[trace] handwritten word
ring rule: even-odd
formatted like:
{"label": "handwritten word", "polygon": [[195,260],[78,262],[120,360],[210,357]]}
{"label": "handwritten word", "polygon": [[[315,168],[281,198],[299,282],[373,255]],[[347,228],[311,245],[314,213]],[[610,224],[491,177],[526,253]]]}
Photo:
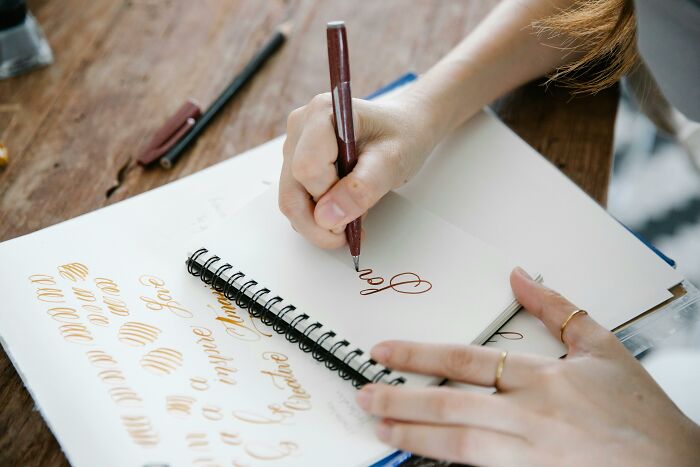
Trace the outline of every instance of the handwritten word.
{"label": "handwritten word", "polygon": [[55,320],[60,322],[65,323],[73,322],[79,320],[79,316],[77,312],[74,308],[62,307],[55,307],[47,310],[47,314]]}
{"label": "handwritten word", "polygon": [[264,352],[262,356],[264,360],[270,360],[274,362],[277,367],[275,371],[261,370],[261,373],[270,376],[273,384],[277,388],[282,389],[286,386],[293,392],[283,404],[286,407],[293,410],[309,410],[311,407],[310,395],[301,385],[295,377],[286,355],[276,352]]}
{"label": "handwritten word", "polygon": [[109,318],[103,314],[102,309],[100,306],[94,304],[98,299],[92,291],[73,286],[71,289],[75,298],[81,302],[81,308],[85,311],[89,312],[87,316],[89,323],[100,326],[108,326],[109,322]]}
{"label": "handwritten word", "polygon": [[219,382],[230,385],[235,385],[236,381],[230,375],[238,371],[231,363],[234,359],[228,356],[224,356],[220,351],[212,334],[212,331],[204,327],[192,326],[192,333],[199,338],[195,342],[199,344],[206,355],[216,374]]}
{"label": "handwritten word", "polygon": [[207,450],[209,449],[209,441],[206,433],[197,432],[199,433],[190,433],[186,435],[186,441],[190,449],[198,451]]}
{"label": "handwritten word", "polygon": [[110,396],[116,404],[125,407],[141,407],[143,401],[139,395],[134,391],[130,388],[121,386],[123,387],[115,387],[110,389],[109,392]]}
{"label": "handwritten word", "polygon": [[61,277],[70,281],[75,282],[79,280],[85,280],[88,275],[88,269],[85,265],[75,262],[77,263],[71,263],[59,266],[57,269]]}
{"label": "handwritten word", "polygon": [[124,427],[134,443],[145,448],[156,446],[159,442],[159,437],[157,433],[153,428],[148,418],[144,416],[129,416],[123,415],[121,418]]}
{"label": "handwritten word", "polygon": [[29,278],[30,282],[34,284],[47,285],[56,285],[56,282],[53,276],[41,274],[30,275]]}
{"label": "handwritten word", "polygon": [[272,404],[268,406],[270,413],[269,415],[256,413],[256,412],[244,410],[235,410],[231,413],[236,419],[247,423],[264,425],[271,424],[282,424],[288,418],[293,417],[293,412],[289,410],[282,410],[278,404]]}
{"label": "handwritten word", "polygon": [[93,341],[92,335],[86,326],[82,324],[78,323],[72,324],[65,324],[59,327],[59,331],[64,339],[70,343],[83,344],[89,343]]}
{"label": "handwritten word", "polygon": [[121,370],[117,369],[109,369],[99,372],[98,377],[106,384],[119,384],[124,382],[125,378]]}
{"label": "handwritten word", "polygon": [[221,431],[220,436],[221,440],[224,444],[236,446],[240,445],[242,442],[239,433]]}
{"label": "handwritten word", "polygon": [[216,421],[223,419],[224,415],[220,407],[212,405],[209,405],[202,407],[202,413],[203,417],[209,420]]}
{"label": "handwritten word", "polygon": [[141,284],[155,289],[155,298],[144,296],[139,297],[146,305],[149,310],[156,311],[168,311],[182,318],[190,318],[194,315],[171,296],[171,292],[165,286],[165,282],[161,279],[155,276],[147,275],[143,275],[138,279]]}
{"label": "handwritten word", "polygon": [[499,331],[494,334],[487,342],[494,343],[498,341],[495,337],[498,336],[504,339],[509,340],[520,340],[524,339],[524,335],[521,333],[513,331]]}
{"label": "handwritten word", "polygon": [[250,456],[258,460],[278,460],[290,456],[298,450],[298,445],[290,441],[280,441],[277,446],[273,446],[263,443],[249,443],[244,446],[245,452]]}
{"label": "handwritten word", "polygon": [[41,287],[36,289],[37,298],[41,301],[45,302],[56,303],[65,303],[64,295],[61,289],[45,287]]}
{"label": "handwritten word", "polygon": [[207,379],[202,377],[192,377],[194,378],[190,378],[190,384],[193,389],[200,391],[205,391],[209,389],[209,385]]}
{"label": "handwritten word", "polygon": [[140,361],[142,367],[151,373],[162,376],[170,374],[182,366],[183,360],[182,353],[174,349],[168,348],[157,348],[145,354]]}
{"label": "handwritten word", "polygon": [[188,396],[175,395],[173,396],[166,396],[166,411],[172,415],[180,418],[189,416],[191,413],[192,406],[196,400],[195,398]]}
{"label": "handwritten word", "polygon": [[240,340],[247,341],[254,341],[259,340],[261,335],[268,337],[272,335],[264,333],[255,328],[255,322],[251,321],[253,328],[248,327],[241,316],[236,310],[231,301],[221,292],[213,290],[211,291],[216,298],[220,309],[224,314],[224,316],[217,316],[215,319],[223,324],[228,334]]}
{"label": "handwritten word", "polygon": [[95,278],[94,281],[96,285],[103,295],[103,302],[111,313],[118,316],[129,316],[129,311],[125,302],[121,299],[119,286],[114,281],[108,278]]}
{"label": "handwritten word", "polygon": [[[359,293],[362,295],[370,295],[390,289],[403,294],[421,294],[427,292],[432,289],[432,283],[421,278],[416,273],[410,272],[407,272],[394,275],[389,281],[389,284],[383,287],[372,287],[364,289]],[[364,281],[369,285],[374,286],[379,286],[385,283],[385,279],[379,276],[371,277],[373,273],[373,269],[364,269],[359,271],[359,278]]]}
{"label": "handwritten word", "polygon": [[86,354],[90,363],[97,367],[102,368],[112,368],[117,366],[117,361],[110,355],[103,351],[99,350],[91,350],[86,352]]}
{"label": "handwritten word", "polygon": [[94,294],[94,293],[88,290],[80,288],[73,286],[72,289],[74,295],[79,301],[88,302],[95,302],[97,299]]}
{"label": "handwritten word", "polygon": [[124,323],[119,329],[118,334],[119,341],[130,346],[137,347],[152,343],[156,341],[161,331],[159,328],[140,322],[132,321]]}

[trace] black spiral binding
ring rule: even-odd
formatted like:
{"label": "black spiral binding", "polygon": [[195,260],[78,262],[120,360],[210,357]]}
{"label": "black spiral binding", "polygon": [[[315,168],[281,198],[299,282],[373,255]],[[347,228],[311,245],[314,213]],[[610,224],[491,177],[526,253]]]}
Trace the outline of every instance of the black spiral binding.
{"label": "black spiral binding", "polygon": [[228,263],[214,267],[222,259],[215,255],[202,262],[202,257],[208,253],[208,249],[202,248],[194,252],[187,260],[188,272],[201,280],[243,309],[247,309],[252,317],[259,318],[263,324],[271,327],[276,333],[284,335],[287,340],[298,345],[301,350],[311,354],[314,359],[325,364],[327,368],[338,373],[341,378],[352,381],[353,386],[359,388],[368,383],[376,383],[382,380],[391,385],[405,384],[405,379],[401,377],[388,378],[392,370],[383,367],[370,379],[364,374],[378,363],[371,359],[364,362],[356,369],[350,365],[353,360],[364,353],[360,348],[349,351],[342,359],[335,355],[339,349],[351,345],[347,340],[336,341],[329,349],[323,348],[323,342],[336,336],[335,332],[327,331],[315,340],[309,336],[315,330],[324,326],[317,321],[304,325],[311,316],[301,313],[290,322],[284,321],[284,316],[297,309],[292,305],[287,305],[275,313],[271,307],[284,301],[282,297],[275,295],[266,298],[272,292],[265,287],[252,291],[259,283],[254,280],[248,280],[238,287],[233,283],[246,277],[240,270],[226,279],[222,278],[224,273],[234,268]]}

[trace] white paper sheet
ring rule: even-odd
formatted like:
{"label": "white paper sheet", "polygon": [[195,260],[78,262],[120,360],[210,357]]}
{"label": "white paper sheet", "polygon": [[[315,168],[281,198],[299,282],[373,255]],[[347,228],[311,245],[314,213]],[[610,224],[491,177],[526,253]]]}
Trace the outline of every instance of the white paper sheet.
{"label": "white paper sheet", "polygon": [[[184,270],[181,255],[186,238],[227,218],[277,180],[281,163],[282,137],[260,147],[197,174],[110,207],[0,245],[0,274],[3,299],[0,308],[0,332],[6,349],[72,464],[77,465],[120,465],[143,462],[202,463],[220,451],[200,451],[203,442],[199,433],[216,425],[222,431],[241,430],[227,407],[226,422],[205,419],[203,408],[220,397],[203,397],[191,387],[194,367],[208,370],[203,376],[212,380],[212,369],[179,318],[147,309],[140,298],[148,287],[138,282],[143,273],[162,277],[176,299],[208,321],[219,304],[201,284],[193,284]],[[544,275],[546,280],[611,328],[668,298],[667,290],[682,278],[622,228],[557,171],[493,117],[481,113],[434,153],[425,168],[401,191],[407,198],[524,262]],[[315,431],[321,437],[339,428],[345,431],[343,446],[352,446],[355,453],[381,451],[352,400],[353,388],[329,371],[319,371],[307,356],[282,339],[266,339],[267,348],[286,354],[301,385],[310,378],[328,378],[321,390],[310,388],[316,413],[300,414],[295,420],[324,427]],[[189,418],[168,424],[167,403],[151,392],[149,383],[158,376],[136,377],[145,371],[139,363],[147,351],[173,345],[186,357],[174,373],[162,377],[172,380],[173,396],[195,394]],[[37,288],[59,288],[69,307],[77,310],[80,324],[89,325],[89,314],[71,288],[91,289],[108,320],[108,326],[90,325],[92,345],[67,343],[60,330],[64,324],[46,313],[56,304],[38,300]],[[148,348],[124,346],[124,356],[114,356],[125,379],[99,377],[100,372],[115,369],[93,365],[86,352],[125,345],[117,338],[122,321],[142,321],[147,318],[162,331]],[[556,355],[562,351],[536,320],[521,312],[507,325],[512,331],[496,345]],[[121,318],[107,310],[94,279],[102,276],[116,281],[131,314]],[[142,440],[154,439],[142,418],[122,420],[122,416],[140,417],[147,413],[160,442],[176,437],[182,445],[166,454],[134,444],[125,427]],[[286,392],[271,385],[259,392],[238,384],[245,395],[231,402],[245,401],[265,410],[265,403],[278,403]],[[258,443],[255,430],[246,432],[246,439],[239,445],[235,436],[224,437],[231,445],[220,446],[224,462],[250,461],[243,442]],[[260,364],[271,362],[238,346],[234,357],[240,373],[261,370]],[[58,266],[77,262],[87,265],[89,274],[78,284],[59,276]],[[126,391],[110,395],[110,390],[124,385],[135,391],[145,406],[138,408],[119,405],[133,400]],[[310,445],[301,441],[285,461],[299,460]],[[330,452],[336,445],[323,439],[313,443],[314,452]],[[274,443],[285,441],[287,425],[280,425],[279,433],[269,439]],[[34,273],[53,276],[43,284],[28,280]],[[227,329],[212,329],[218,343]],[[65,328],[63,333],[82,335]]]}
{"label": "white paper sheet", "polygon": [[[326,348],[332,348],[331,341],[350,341],[339,356],[358,348],[366,353],[351,360],[357,366],[368,357],[367,352],[378,342],[389,339],[450,343],[482,343],[510,317],[517,307],[507,278],[516,263],[478,239],[465,233],[434,215],[412,205],[397,194],[390,193],[370,212],[363,224],[366,234],[362,247],[360,273],[356,272],[346,248],[329,251],[319,250],[290,229],[288,221],[277,209],[276,186],[224,221],[192,240],[190,252],[203,247],[222,259],[209,267],[212,273],[227,263],[232,264],[231,274],[240,271],[247,276],[239,282],[255,280],[258,284],[246,290],[251,297],[262,288],[271,290],[258,300],[263,305],[276,295],[285,299],[275,307],[280,311],[287,305],[294,305],[297,310],[284,315],[285,322],[294,323],[298,316],[308,313],[309,317],[296,326],[301,330],[310,329],[308,336],[315,340],[330,329],[337,334],[334,340],[326,340]],[[323,328],[310,326],[316,322],[323,323]]]}
{"label": "white paper sheet", "polygon": [[[388,450],[373,437],[369,419],[354,403],[354,388],[279,336],[272,335],[240,309],[206,288],[185,271],[185,243],[144,239],[139,229],[113,223],[120,215],[93,224],[88,217],[0,246],[2,278],[12,278],[12,287],[4,287],[0,323],[4,345],[71,463],[76,466],[173,465],[318,465],[352,445],[354,454],[346,458],[348,465],[359,464]],[[142,205],[129,210],[130,216],[150,214]],[[120,242],[107,241],[119,227]],[[28,251],[40,251],[32,258]]]}

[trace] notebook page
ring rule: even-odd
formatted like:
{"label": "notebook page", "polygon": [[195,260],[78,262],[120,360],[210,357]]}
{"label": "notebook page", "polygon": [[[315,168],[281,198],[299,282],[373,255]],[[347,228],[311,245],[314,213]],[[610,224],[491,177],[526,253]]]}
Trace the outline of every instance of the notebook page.
{"label": "notebook page", "polygon": [[[0,244],[0,277],[4,278],[0,308],[0,333],[4,347],[72,466],[173,465],[320,465],[343,451],[345,465],[364,465],[390,451],[373,436],[370,418],[354,404],[355,389],[330,371],[321,368],[295,345],[258,327],[247,314],[192,279],[183,266],[186,237],[215,223],[223,215],[216,202],[222,191],[206,184],[208,198],[192,199],[192,192],[205,193],[194,177],[26,236]],[[214,184],[238,181],[224,188],[234,202],[266,186],[235,173],[209,170],[201,174]],[[258,159],[247,158],[237,167],[252,167]],[[172,203],[173,193],[184,193],[180,203]]]}
{"label": "notebook page", "polygon": [[500,255],[496,250],[426,211],[416,207],[392,192],[372,209],[363,224],[366,234],[362,242],[361,271],[356,273],[346,247],[326,252],[313,246],[290,228],[288,221],[277,209],[277,189],[272,189],[223,222],[195,239],[190,251],[203,247],[223,259],[210,268],[217,269],[227,262],[246,275],[245,280],[256,280],[259,287],[272,290],[266,301],[276,294],[297,308],[296,313],[284,316],[289,323],[302,314],[308,314],[307,326],[317,321],[337,333],[338,338],[350,341],[347,350],[358,348],[368,352],[375,343],[389,339],[450,343],[480,343],[490,336],[514,310],[514,298],[509,285],[509,274],[516,264]]}

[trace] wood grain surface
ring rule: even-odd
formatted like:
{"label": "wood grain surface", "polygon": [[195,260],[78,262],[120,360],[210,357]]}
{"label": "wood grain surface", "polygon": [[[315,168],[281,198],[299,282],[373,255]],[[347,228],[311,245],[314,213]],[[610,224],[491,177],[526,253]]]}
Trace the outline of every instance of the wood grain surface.
{"label": "wood grain surface", "polygon": [[[0,240],[7,240],[103,207],[195,172],[262,143],[284,132],[287,113],[328,88],[328,79],[324,23],[341,18],[348,24],[354,95],[363,96],[408,71],[423,72],[466,35],[493,6],[497,0],[469,0],[448,2],[387,0],[380,2],[361,2],[309,0],[29,0],[29,7],[41,24],[54,50],[55,64],[0,83],[0,139],[10,150],[11,164],[0,172]],[[507,124],[600,203],[605,202],[610,173],[613,127],[617,102],[616,88],[587,98],[571,99],[567,93],[532,83],[499,100],[493,107]],[[133,161],[154,130],[190,96],[206,107],[279,24],[289,18],[295,24],[289,41],[236,100],[229,105],[172,171],[142,169]],[[0,354],[0,465],[47,466],[68,464],[59,447],[37,410],[5,353]]]}

